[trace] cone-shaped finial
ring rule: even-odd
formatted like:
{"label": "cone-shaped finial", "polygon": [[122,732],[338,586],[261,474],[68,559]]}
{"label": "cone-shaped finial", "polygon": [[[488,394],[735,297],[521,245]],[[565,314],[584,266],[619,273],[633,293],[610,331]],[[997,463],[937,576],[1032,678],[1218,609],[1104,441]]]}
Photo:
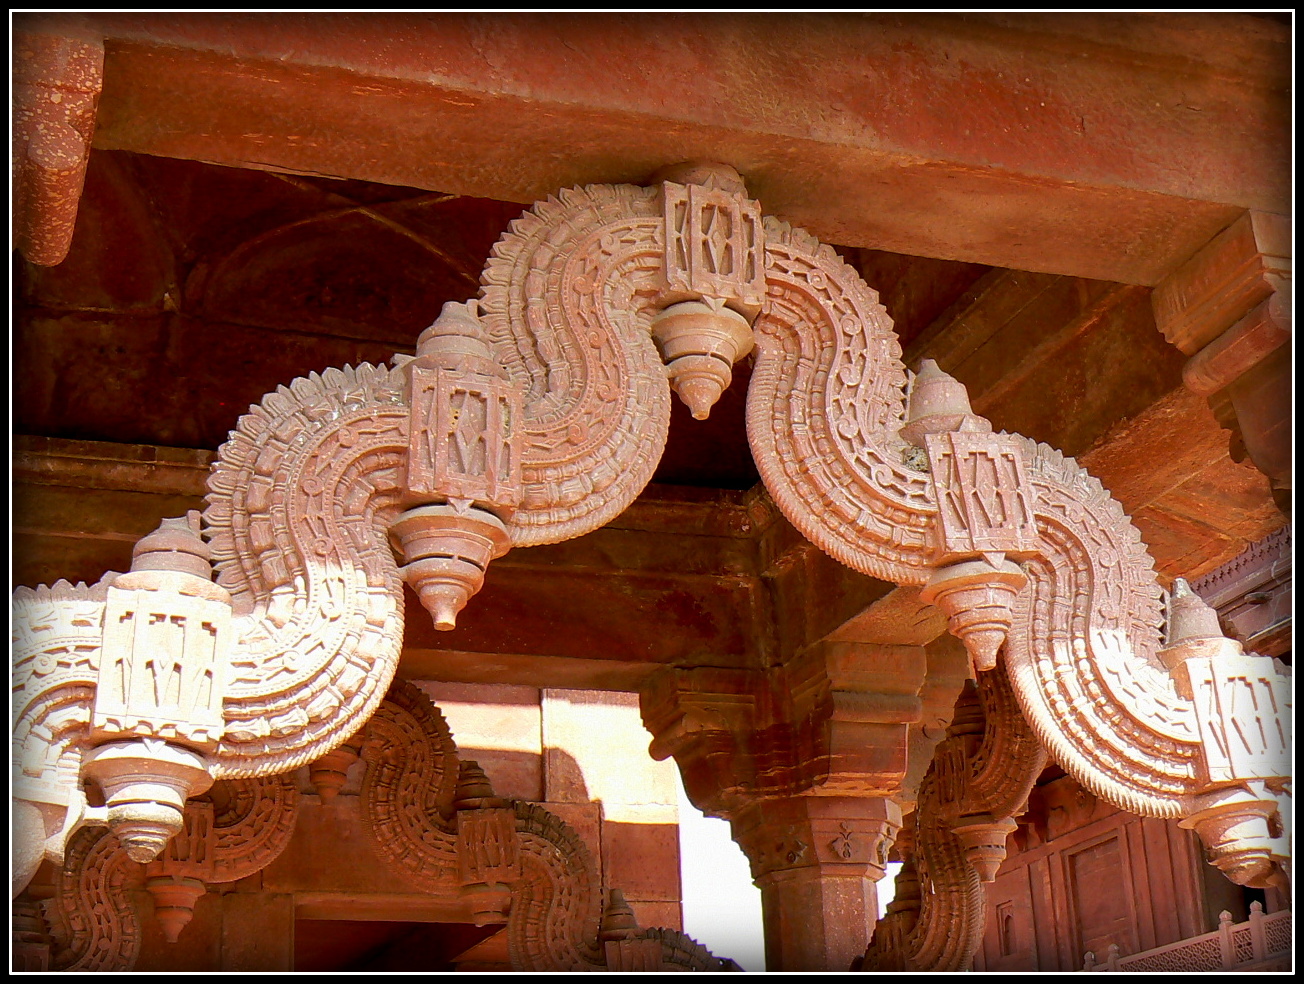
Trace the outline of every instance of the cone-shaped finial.
{"label": "cone-shaped finial", "polygon": [[197,900],[207,892],[204,882],[190,877],[166,876],[151,878],[146,882],[146,887],[155,900],[155,916],[161,927],[168,943],[176,943],[182,930],[192,920]]}
{"label": "cone-shaped finial", "polygon": [[1170,597],[1168,619],[1168,645],[1173,646],[1186,641],[1197,639],[1219,638],[1223,636],[1216,611],[1203,601],[1191,588],[1185,578],[1176,578]]}
{"label": "cone-shaped finial", "polygon": [[162,519],[157,529],[139,540],[133,548],[132,571],[167,570],[190,574],[211,580],[210,547],[201,537],[199,511],[192,510],[184,517]]}
{"label": "cone-shaped finial", "polygon": [[600,941],[631,939],[638,933],[639,927],[632,910],[626,901],[621,890],[612,888],[609,892],[608,901],[602,917],[599,936]]}
{"label": "cone-shaped finial", "polygon": [[465,302],[450,301],[445,303],[438,318],[419,335],[417,345],[417,357],[447,355],[455,357],[467,355],[482,359],[492,360],[492,354],[483,325],[478,317],[478,301],[472,300]]}
{"label": "cone-shaped finial", "polygon": [[454,807],[457,811],[498,807],[504,805],[506,801],[496,796],[486,772],[474,761],[464,761],[459,763],[459,776],[455,796]]}
{"label": "cone-shaped finial", "polygon": [[901,430],[901,436],[912,444],[923,447],[924,434],[941,433],[957,430],[968,420],[975,425],[986,422],[973,413],[965,386],[947,373],[943,372],[934,360],[926,359],[921,364],[910,391],[908,400],[905,426]]}
{"label": "cone-shaped finial", "polygon": [[652,323],[652,334],[667,365],[667,373],[672,387],[696,419],[706,419],[711,409],[732,381],[732,366],[754,348],[754,335],[746,317],[728,308],[697,301],[687,301],[672,305],[657,314]]}

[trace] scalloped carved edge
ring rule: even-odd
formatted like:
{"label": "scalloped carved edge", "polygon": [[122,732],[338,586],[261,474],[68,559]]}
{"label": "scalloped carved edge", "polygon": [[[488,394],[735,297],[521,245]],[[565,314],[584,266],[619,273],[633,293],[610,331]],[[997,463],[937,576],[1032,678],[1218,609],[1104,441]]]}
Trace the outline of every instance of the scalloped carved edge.
{"label": "scalloped carved edge", "polygon": [[564,190],[534,205],[513,222],[494,248],[482,274],[480,312],[498,358],[524,393],[525,435],[522,457],[523,501],[508,526],[516,546],[557,542],[589,532],[619,516],[650,480],[665,448],[669,425],[670,397],[663,364],[649,333],[653,299],[664,285],[664,234],[658,188],[602,184]]}

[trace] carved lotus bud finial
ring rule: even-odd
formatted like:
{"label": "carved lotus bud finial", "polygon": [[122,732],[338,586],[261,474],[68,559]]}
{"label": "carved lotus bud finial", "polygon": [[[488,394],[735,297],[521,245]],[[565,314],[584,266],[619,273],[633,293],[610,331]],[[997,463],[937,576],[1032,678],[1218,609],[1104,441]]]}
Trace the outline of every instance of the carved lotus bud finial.
{"label": "carved lotus bud finial", "polygon": [[600,942],[631,939],[638,934],[640,928],[632,910],[624,898],[623,891],[619,889],[610,889],[606,906],[603,913],[599,933]]}
{"label": "carved lotus bud finial", "polygon": [[139,540],[133,548],[132,571],[173,571],[211,580],[210,547],[201,537],[199,512],[191,509],[185,518],[164,518],[157,529]]}
{"label": "carved lotus bud finial", "polygon": [[[438,318],[418,336],[416,353],[418,359],[448,360],[458,364],[464,359],[485,360],[496,368],[486,332],[478,316],[478,301],[473,299],[466,302],[446,301]],[[498,374],[490,369],[491,374]]]}
{"label": "carved lotus bud finial", "polygon": [[965,859],[977,872],[984,883],[994,882],[998,870],[1006,857],[1006,842],[1009,834],[1017,828],[1017,822],[1010,818],[994,818],[989,815],[963,817],[952,826],[952,830],[962,844]]}
{"label": "carved lotus bud finial", "polygon": [[146,887],[155,901],[154,914],[162,929],[167,942],[176,943],[182,930],[192,920],[196,903],[206,892],[207,886],[198,879],[180,876],[165,876],[147,879]]}
{"label": "carved lotus bud finial", "polygon": [[949,630],[963,642],[973,661],[975,670],[981,672],[995,668],[999,649],[1004,643],[1013,618],[1012,607],[1015,598],[1027,583],[1027,575],[1013,562],[1004,560],[995,565],[984,559],[956,564],[937,569],[919,596],[927,603],[935,604],[947,614]]}
{"label": "carved lotus bud finial", "polygon": [[1237,657],[1244,653],[1242,644],[1223,636],[1216,611],[1203,601],[1190,587],[1184,578],[1176,578],[1169,598],[1168,607],[1167,644],[1160,652],[1160,658],[1173,674],[1178,692],[1189,699],[1191,695],[1189,674],[1183,664],[1188,660],[1199,657]]}
{"label": "carved lotus bud finial", "polygon": [[106,591],[102,653],[92,709],[91,734],[95,746],[83,759],[83,775],[99,783],[105,797],[108,825],[134,861],[150,862],[183,826],[182,811],[187,798],[207,791],[212,781],[203,751],[215,747],[224,732],[223,701],[226,690],[232,614],[231,593],[213,581],[208,547],[200,535],[199,513],[192,511],[183,519],[164,519],[157,530],[137,542],[131,571],[116,578]]}
{"label": "carved lotus bud finial", "polygon": [[1196,639],[1223,638],[1216,611],[1195,593],[1184,578],[1176,578],[1170,597],[1167,640],[1169,646]]}
{"label": "carved lotus bud finial", "polygon": [[911,387],[907,403],[906,423],[901,430],[902,438],[919,447],[924,447],[924,435],[962,430],[982,432],[990,432],[991,426],[986,420],[973,414],[967,391],[964,385],[940,369],[934,360],[928,359],[922,362]]}
{"label": "carved lotus bud finial", "polygon": [[1195,830],[1205,844],[1209,862],[1219,869],[1234,883],[1255,888],[1263,888],[1284,884],[1285,876],[1276,861],[1286,853],[1272,821],[1279,818],[1277,802],[1271,797],[1258,795],[1254,788],[1257,784],[1252,782],[1242,786],[1215,790],[1202,796],[1204,807],[1179,822],[1179,826]]}
{"label": "carved lotus bud finial", "polygon": [[652,333],[666,363],[671,386],[696,419],[705,419],[732,379],[732,366],[751,351],[755,341],[750,324],[766,304],[764,229],[758,203],[747,198],[743,179],[731,166],[712,163],[685,163],[661,170],[655,177],[661,184],[665,234],[663,310],[653,318]]}
{"label": "carved lotus bud finial", "polygon": [[521,397],[505,368],[497,363],[474,301],[446,303],[439,317],[419,338],[416,358],[408,363],[410,414],[406,487],[411,499],[428,503],[404,512],[390,530],[399,542],[406,562],[403,572],[440,630],[454,629],[457,614],[481,587],[488,563],[511,548],[504,521],[510,517],[521,498]]}
{"label": "carved lotus bud finial", "polygon": [[458,811],[466,810],[505,807],[508,801],[496,796],[486,772],[474,761],[462,761],[459,765],[459,775],[453,808]]}
{"label": "carved lotus bud finial", "polygon": [[83,773],[98,783],[105,797],[109,827],[132,859],[144,863],[154,860],[164,849],[171,838],[184,827],[183,811],[186,798],[207,791],[212,782],[203,756],[156,738],[100,745],[85,755]]}
{"label": "carved lotus bud finial", "polygon": [[357,748],[349,745],[342,745],[311,763],[309,773],[310,781],[316,790],[323,805],[330,804],[335,798],[346,783],[348,770],[361,759]]}
{"label": "carved lotus bud finial", "polygon": [[671,386],[690,410],[695,419],[704,420],[732,379],[732,366],[754,348],[754,338],[750,324],[744,316],[718,303],[687,301],[672,305],[657,314],[652,323],[652,334],[666,363]]}
{"label": "carved lotus bud finial", "polygon": [[404,578],[416,590],[424,607],[431,613],[436,630],[447,631],[456,628],[456,617],[475,593],[483,586],[485,571],[490,561],[505,554],[510,548],[510,538],[502,521],[488,511],[475,508],[463,500],[440,505],[422,506],[404,512],[390,529],[399,540],[406,563],[402,570]]}

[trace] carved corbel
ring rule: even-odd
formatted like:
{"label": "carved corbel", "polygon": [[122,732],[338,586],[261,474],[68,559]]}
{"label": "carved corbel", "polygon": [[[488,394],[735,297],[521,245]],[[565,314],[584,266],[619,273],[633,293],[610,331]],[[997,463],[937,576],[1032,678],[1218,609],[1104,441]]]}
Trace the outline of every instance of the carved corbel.
{"label": "carved corbel", "polygon": [[592,531],[620,514],[649,481],[664,450],[669,420],[668,379],[696,416],[704,416],[732,375],[731,366],[751,349],[751,322],[766,303],[763,281],[765,236],[757,204],[747,198],[739,174],[725,165],[682,165],[666,170],[652,186],[596,185],[566,190],[537,204],[515,221],[496,246],[482,276],[480,311],[496,356],[523,394],[522,502],[508,526],[513,546],[556,542]]}
{"label": "carved corbel", "polygon": [[1233,431],[1232,457],[1239,462],[1247,455],[1269,479],[1279,508],[1288,513],[1292,483],[1291,430],[1291,362],[1290,353],[1292,291],[1291,222],[1287,216],[1248,211],[1154,289],[1153,302],[1157,326],[1167,339],[1190,357],[1182,375],[1189,390],[1206,397],[1224,425]]}
{"label": "carved corbel", "polygon": [[464,900],[473,919],[506,923],[512,966],[515,971],[615,970],[630,962],[658,969],[719,970],[728,966],[686,936],[671,930],[642,930],[611,907],[604,923],[602,885],[596,864],[574,830],[539,805],[497,799],[480,769],[469,762],[459,768],[454,743],[442,716],[423,694],[410,684],[397,683],[360,739],[366,768],[360,805],[380,858],[426,892],[441,893]]}
{"label": "carved corbel", "polygon": [[50,267],[62,262],[70,248],[95,126],[97,106],[103,82],[104,46],[99,42],[18,30],[13,35],[12,179],[13,195],[13,245],[32,263]]}
{"label": "carved corbel", "polygon": [[439,318],[419,336],[416,358],[403,365],[408,381],[411,415],[406,486],[408,494],[425,502],[402,513],[391,527],[407,563],[402,573],[433,617],[436,629],[451,630],[468,599],[481,589],[489,562],[510,550],[510,538],[503,520],[509,520],[521,498],[521,399],[506,372],[494,360],[473,301],[467,304],[447,303]]}
{"label": "carved corbel", "polygon": [[1006,837],[1017,827],[1014,818],[1026,808],[1027,797],[1046,763],[1046,753],[1022,715],[1003,670],[984,673],[957,699],[954,717],[921,785],[916,809],[909,817],[896,847],[905,864],[896,882],[896,897],[877,926],[857,969],[885,971],[951,971],[967,969],[982,939],[987,914],[982,883],[993,881],[1006,852]]}
{"label": "carved corbel", "polygon": [[[948,612],[981,667],[1002,652],[1018,702],[1047,750],[1083,785],[1119,808],[1147,816],[1181,818],[1200,812],[1202,739],[1193,702],[1181,696],[1159,659],[1162,593],[1139,534],[1101,485],[1060,453],[1019,436],[982,434],[945,382],[926,400],[927,366],[914,383],[915,406],[906,414],[906,375],[888,318],[873,292],[829,249],[798,230],[766,219],[767,307],[755,323],[758,355],[748,395],[748,435],[758,469],[779,510],[812,542],[853,569],[904,585],[932,585],[929,595]],[[1000,534],[994,541],[967,535],[974,516]],[[979,465],[988,471],[987,497],[976,478]],[[954,561],[979,567],[946,572]]]}
{"label": "carved corbel", "polygon": [[173,943],[192,918],[195,904],[211,884],[239,881],[269,865],[286,848],[295,828],[298,793],[289,777],[217,782],[204,799],[186,804],[183,831],[169,842],[163,854],[146,865],[133,861],[117,838],[105,828],[84,827],[71,838],[64,861],[56,870],[52,894],[41,906],[45,916],[49,969],[64,971],[130,971],[139,955],[143,914],[137,910],[130,889],[143,888],[155,898],[154,912],[168,941]]}

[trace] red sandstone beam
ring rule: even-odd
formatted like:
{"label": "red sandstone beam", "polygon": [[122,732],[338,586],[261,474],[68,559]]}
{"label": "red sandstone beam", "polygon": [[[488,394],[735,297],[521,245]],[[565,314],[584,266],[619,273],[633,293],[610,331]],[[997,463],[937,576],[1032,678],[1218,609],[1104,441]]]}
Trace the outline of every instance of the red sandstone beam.
{"label": "red sandstone beam", "polygon": [[1155,284],[1247,208],[1286,212],[1290,185],[1289,25],[1251,15],[278,15],[19,15],[17,28],[90,33],[105,37],[105,79],[95,146],[243,166],[313,172],[528,203],[566,185],[643,180],[660,165],[682,159],[721,159],[737,166],[767,209],[834,243],[1140,284]]}

